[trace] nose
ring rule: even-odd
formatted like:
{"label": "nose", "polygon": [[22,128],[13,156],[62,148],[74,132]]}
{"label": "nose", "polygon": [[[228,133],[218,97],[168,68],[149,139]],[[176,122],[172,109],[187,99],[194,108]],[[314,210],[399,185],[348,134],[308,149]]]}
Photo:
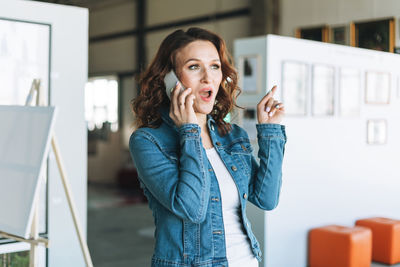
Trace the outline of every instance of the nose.
{"label": "nose", "polygon": [[205,69],[202,71],[201,82],[206,83],[210,83],[211,81],[211,75],[210,70],[206,69]]}

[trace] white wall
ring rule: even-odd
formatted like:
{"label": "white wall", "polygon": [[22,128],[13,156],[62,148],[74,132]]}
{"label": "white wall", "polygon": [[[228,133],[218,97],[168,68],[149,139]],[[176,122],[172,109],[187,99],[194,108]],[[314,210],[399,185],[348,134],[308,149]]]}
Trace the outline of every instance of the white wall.
{"label": "white wall", "polygon": [[396,0],[332,0],[304,0],[300,1],[294,0],[281,0],[281,35],[294,36],[295,29],[299,27],[306,27],[316,25],[328,24],[329,25],[337,25],[344,24],[349,25],[351,21],[369,20],[388,17],[396,17],[396,38],[395,40],[396,46],[400,46],[399,22],[398,18],[400,13],[400,2]]}
{"label": "white wall", "polygon": [[[81,8],[28,1],[4,0],[0,2],[0,17],[11,19],[44,23],[51,25],[51,56],[50,89],[50,105],[56,106],[58,110],[54,129],[71,187],[84,235],[86,234],[87,186],[87,148],[86,125],[84,119],[84,86],[87,79],[88,21],[88,10]],[[49,158],[48,233],[51,245],[48,251],[48,266],[66,267],[75,266],[84,266],[83,258],[74,228],[54,156],[52,153]]]}
{"label": "white wall", "polygon": [[[266,267],[279,267],[283,266],[300,267],[307,266],[307,243],[308,231],[315,227],[330,224],[338,224],[352,226],[357,219],[372,216],[384,216],[400,220],[400,172],[398,166],[400,155],[400,127],[399,122],[400,116],[399,71],[400,55],[285,37],[269,36],[252,40],[257,44],[266,44],[267,80],[266,88],[282,84],[281,63],[286,60],[299,61],[308,64],[310,74],[312,64],[326,64],[335,67],[335,112],[334,116],[316,117],[309,115],[301,117],[287,116],[283,122],[286,126],[288,139],[284,161],[282,191],[279,206],[273,211],[265,213],[264,238],[264,254]],[[361,84],[361,108],[360,115],[355,117],[345,117],[338,115],[338,73],[340,67],[349,67],[358,69],[362,73]],[[367,71],[391,72],[391,103],[387,105],[364,104],[365,71]],[[388,124],[388,141],[386,145],[366,145],[366,127],[368,119],[386,119]],[[259,229],[258,221],[251,217],[254,227]],[[235,50],[235,55],[247,53]],[[250,42],[252,39],[236,41]],[[309,92],[308,101],[312,98]]]}

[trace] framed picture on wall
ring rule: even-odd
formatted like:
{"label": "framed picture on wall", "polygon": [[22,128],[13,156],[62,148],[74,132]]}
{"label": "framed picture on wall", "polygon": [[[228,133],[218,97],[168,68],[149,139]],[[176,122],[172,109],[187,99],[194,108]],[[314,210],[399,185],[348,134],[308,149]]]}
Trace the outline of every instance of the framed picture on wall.
{"label": "framed picture on wall", "polygon": [[326,25],[319,25],[321,26],[303,27],[296,29],[295,36],[296,37],[298,38],[311,40],[325,42],[329,42],[329,27]]}
{"label": "framed picture on wall", "polygon": [[400,98],[400,76],[397,76],[397,98]]}
{"label": "framed picture on wall", "polygon": [[390,73],[380,72],[366,71],[365,94],[365,102],[368,104],[390,104]]}
{"label": "framed picture on wall", "polygon": [[350,26],[351,36],[351,44],[352,46],[370,49],[389,52],[394,52],[395,40],[395,18],[385,18],[383,19],[366,21],[358,22],[352,22]]}
{"label": "framed picture on wall", "polygon": [[357,116],[360,114],[361,96],[361,82],[360,71],[356,69],[350,68],[341,68],[339,74],[339,114],[342,116]]}
{"label": "framed picture on wall", "polygon": [[239,74],[239,86],[242,90],[242,93],[247,94],[256,94],[260,92],[261,82],[261,75],[262,63],[260,55],[245,55],[239,57],[239,63],[238,61],[239,70],[238,68]]}
{"label": "framed picture on wall", "polygon": [[312,114],[317,116],[321,115],[325,115],[329,116],[334,114],[334,87],[335,71],[333,67],[325,65],[313,65],[312,72]]}
{"label": "framed picture on wall", "polygon": [[307,115],[307,92],[308,84],[307,86],[308,76],[308,67],[305,63],[289,61],[283,61],[282,64],[282,101],[285,105],[286,115]]}
{"label": "framed picture on wall", "polygon": [[384,119],[372,119],[367,121],[367,144],[374,145],[379,145],[386,144],[387,142],[387,121]]}
{"label": "framed picture on wall", "polygon": [[349,45],[350,43],[350,30],[349,26],[345,25],[339,25],[337,26],[331,26],[329,32],[330,32],[330,36],[329,39],[331,43],[343,45]]}

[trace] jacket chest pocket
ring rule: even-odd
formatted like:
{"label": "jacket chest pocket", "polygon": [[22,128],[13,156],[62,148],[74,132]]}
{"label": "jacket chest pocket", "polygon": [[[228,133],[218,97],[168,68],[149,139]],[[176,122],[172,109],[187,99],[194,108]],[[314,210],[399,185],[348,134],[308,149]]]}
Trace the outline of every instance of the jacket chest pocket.
{"label": "jacket chest pocket", "polygon": [[225,151],[232,156],[232,157],[243,169],[247,175],[248,176],[249,176],[251,172],[251,168],[252,152],[253,150],[248,139],[240,139],[236,140],[226,147]]}

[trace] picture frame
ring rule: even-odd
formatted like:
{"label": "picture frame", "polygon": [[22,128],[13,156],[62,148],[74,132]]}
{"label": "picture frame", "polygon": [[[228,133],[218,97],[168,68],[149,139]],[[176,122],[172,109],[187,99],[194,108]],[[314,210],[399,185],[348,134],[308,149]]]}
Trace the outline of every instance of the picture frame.
{"label": "picture frame", "polygon": [[335,70],[333,66],[326,65],[314,64],[312,68],[312,100],[311,104],[312,108],[312,115],[317,116],[334,116],[334,90],[335,74]]}
{"label": "picture frame", "polygon": [[395,18],[391,17],[389,18],[385,18],[374,20],[363,21],[357,22],[353,22],[350,24],[351,40],[351,46],[389,52],[393,53],[395,46]]}
{"label": "picture frame", "polygon": [[239,79],[238,84],[241,89],[243,94],[257,94],[261,92],[261,76],[262,62],[260,54],[253,54],[251,55],[243,55],[239,57],[238,63],[239,69],[238,67]]}
{"label": "picture frame", "polygon": [[344,68],[340,68],[339,73],[339,114],[342,116],[360,116],[361,96],[361,72],[357,69],[345,67]]}
{"label": "picture frame", "polygon": [[303,116],[307,115],[307,111],[308,105],[307,101],[308,97],[308,74],[309,68],[307,64],[301,62],[291,61],[283,61],[281,66],[282,70],[282,102],[285,103],[285,111],[287,115],[292,115]]}
{"label": "picture frame", "polygon": [[398,76],[397,77],[397,98],[400,98],[400,75]]}
{"label": "picture frame", "polygon": [[347,25],[337,25],[335,26],[330,26],[329,30],[330,36],[329,34],[329,39],[331,43],[342,45],[350,45],[350,27]]}
{"label": "picture frame", "polygon": [[316,41],[327,42],[329,42],[329,37],[330,33],[329,26],[327,25],[318,25],[320,26],[301,27],[296,29],[295,33],[295,37],[298,38]]}
{"label": "picture frame", "polygon": [[365,104],[379,104],[386,105],[390,103],[390,79],[391,81],[390,73],[386,72],[371,71],[367,71],[365,77]]}
{"label": "picture frame", "polygon": [[387,144],[387,140],[388,132],[387,128],[388,128],[386,119],[370,119],[368,120],[367,121],[367,144],[370,145],[382,145]]}

